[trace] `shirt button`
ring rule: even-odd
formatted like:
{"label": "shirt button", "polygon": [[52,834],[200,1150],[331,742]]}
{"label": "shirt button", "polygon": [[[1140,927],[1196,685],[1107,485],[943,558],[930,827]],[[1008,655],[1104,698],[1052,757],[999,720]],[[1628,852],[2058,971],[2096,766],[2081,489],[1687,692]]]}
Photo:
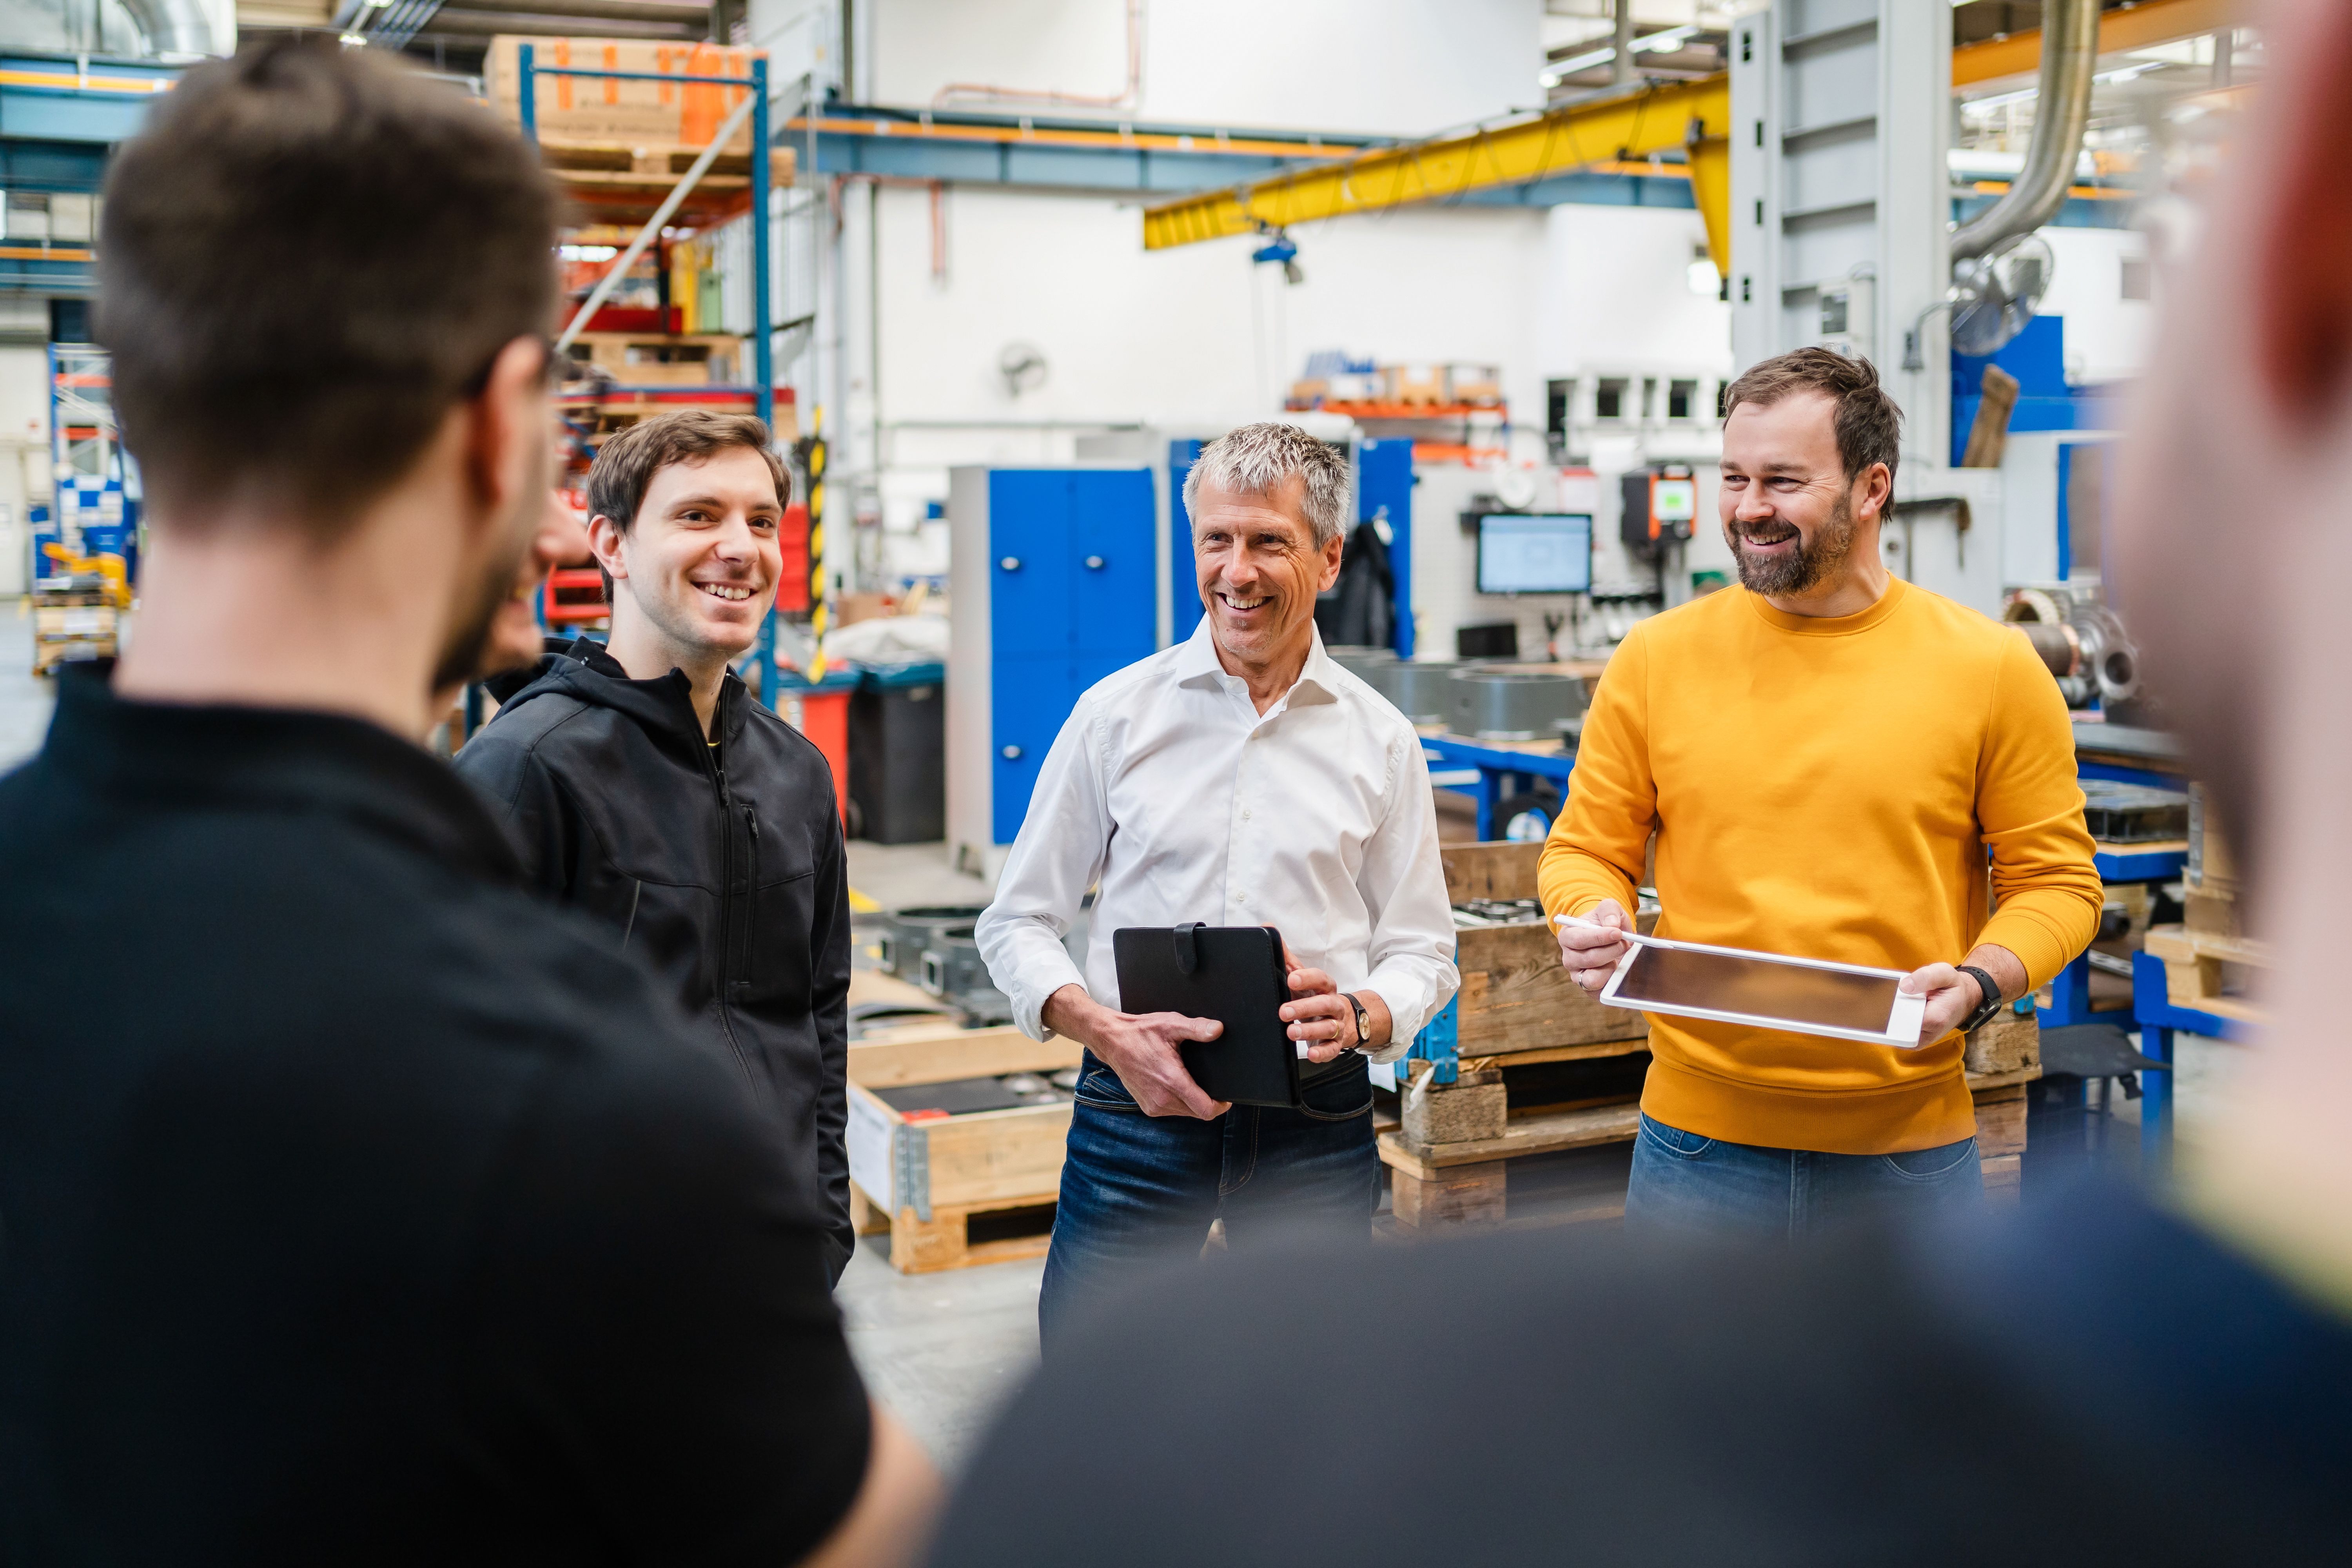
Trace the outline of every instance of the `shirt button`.
{"label": "shirt button", "polygon": [[1247,809],[1244,809],[1241,814],[1244,820],[1249,820],[1251,817],[1251,812]]}

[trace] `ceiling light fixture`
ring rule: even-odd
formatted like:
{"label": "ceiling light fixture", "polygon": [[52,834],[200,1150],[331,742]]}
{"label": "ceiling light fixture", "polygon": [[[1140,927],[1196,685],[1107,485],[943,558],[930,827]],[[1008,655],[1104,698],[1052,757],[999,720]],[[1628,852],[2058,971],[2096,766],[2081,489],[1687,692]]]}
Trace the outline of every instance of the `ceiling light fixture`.
{"label": "ceiling light fixture", "polygon": [[[1612,45],[1571,57],[1556,64],[1539,77],[1539,84],[1548,89],[1556,87],[1566,76],[1614,61],[1616,55],[1615,47]],[[1680,26],[1633,40],[1631,47],[1633,54],[1670,52],[1677,48],[1700,30],[1696,26]]]}

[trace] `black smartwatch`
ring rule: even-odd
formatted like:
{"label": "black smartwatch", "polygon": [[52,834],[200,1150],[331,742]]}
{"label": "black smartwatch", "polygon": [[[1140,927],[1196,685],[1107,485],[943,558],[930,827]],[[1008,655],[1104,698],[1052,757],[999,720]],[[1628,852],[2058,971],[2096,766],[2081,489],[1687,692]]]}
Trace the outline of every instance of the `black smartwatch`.
{"label": "black smartwatch", "polygon": [[1354,1012],[1355,1021],[1355,1041],[1347,1048],[1360,1051],[1369,1048],[1370,1023],[1367,1010],[1353,994],[1340,994],[1343,999],[1349,1002]]}
{"label": "black smartwatch", "polygon": [[1990,1021],[2000,1011],[2004,1005],[2000,988],[1989,973],[1974,966],[1964,964],[1956,966],[1960,973],[1975,977],[1979,984],[1982,998],[1977,1009],[1956,1026],[1964,1035],[1973,1032]]}

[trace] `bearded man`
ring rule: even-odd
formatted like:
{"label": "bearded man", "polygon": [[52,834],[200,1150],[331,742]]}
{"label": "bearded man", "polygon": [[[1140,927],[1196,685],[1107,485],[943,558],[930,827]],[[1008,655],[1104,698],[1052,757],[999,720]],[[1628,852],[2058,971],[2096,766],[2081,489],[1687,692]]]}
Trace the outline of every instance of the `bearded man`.
{"label": "bearded man", "polygon": [[1570,800],[1542,854],[1539,889],[1547,914],[1582,917],[1559,929],[1562,961],[1580,985],[1599,993],[1624,949],[1635,888],[1654,831],[1662,937],[1909,972],[1902,989],[1927,996],[1918,1047],[1892,1047],[1656,1016],[1627,1209],[1628,1226],[1800,1235],[1856,1214],[1981,1201],[1972,1102],[1962,1074],[1962,1035],[2051,978],[2093,939],[2102,905],[2063,698],[2022,637],[1980,615],[1889,575],[1877,543],[1897,464],[1901,415],[1868,363],[1811,347],[1758,363],[1728,387],[1718,510],[1742,584],[1642,623],[1612,657],[1582,734]]}

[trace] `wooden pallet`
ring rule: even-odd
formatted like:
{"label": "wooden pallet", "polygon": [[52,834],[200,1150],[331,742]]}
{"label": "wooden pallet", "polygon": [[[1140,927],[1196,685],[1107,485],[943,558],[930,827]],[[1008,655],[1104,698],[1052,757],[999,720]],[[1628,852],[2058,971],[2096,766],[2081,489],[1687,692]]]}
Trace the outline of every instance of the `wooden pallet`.
{"label": "wooden pallet", "polygon": [[[1508,1115],[1505,1131],[1497,1137],[1434,1144],[1414,1142],[1397,1128],[1380,1132],[1377,1148],[1390,1173],[1392,1207],[1398,1226],[1416,1230],[1450,1226],[1501,1225],[1507,1215],[1508,1167],[1515,1159],[1633,1140],[1640,1131],[1639,1101],[1628,1100],[1599,1105],[1538,1109]],[[1989,1204],[2013,1205],[2018,1197],[2026,1133],[2026,1079],[2039,1075],[2038,1066],[1980,1087],[1972,1074],[1979,1160]]]}
{"label": "wooden pallet", "polygon": [[2168,925],[2151,927],[2146,935],[2146,951],[2164,963],[2169,1004],[2249,1024],[2265,1023],[2268,1015],[2242,992],[2246,971],[2268,969],[2275,963],[2268,944],[2255,939]]}
{"label": "wooden pallet", "polygon": [[[583,331],[574,340],[574,344],[585,350],[585,359],[610,374],[619,384],[637,385],[719,384],[737,384],[741,374],[743,341],[738,336],[721,333],[675,334],[654,332]],[[659,361],[632,360],[631,355],[649,351],[674,356]]]}
{"label": "wooden pallet", "polygon": [[1078,1065],[1081,1047],[1065,1037],[1038,1043],[1010,1028],[968,1030],[918,1024],[849,1046],[848,1138],[854,1214],[891,1232],[891,1265],[902,1272],[927,1272],[1039,1255],[1047,1244],[1046,1235],[1026,1235],[974,1244],[970,1237],[973,1217],[1049,1209],[1056,1199],[1072,1113],[1069,1101],[935,1119],[908,1118],[880,1100],[872,1089],[1024,1071],[1047,1072]]}
{"label": "wooden pallet", "polygon": [[[1043,1257],[1049,1248],[1055,1205],[1016,1201],[934,1208],[932,1220],[920,1221],[910,1207],[894,1218],[874,1205],[853,1182],[851,1195],[853,1222],[859,1236],[888,1236],[892,1267],[904,1273],[929,1273]],[[975,1242],[971,1239],[975,1218],[1001,1216],[1018,1221],[1020,1233]]]}

